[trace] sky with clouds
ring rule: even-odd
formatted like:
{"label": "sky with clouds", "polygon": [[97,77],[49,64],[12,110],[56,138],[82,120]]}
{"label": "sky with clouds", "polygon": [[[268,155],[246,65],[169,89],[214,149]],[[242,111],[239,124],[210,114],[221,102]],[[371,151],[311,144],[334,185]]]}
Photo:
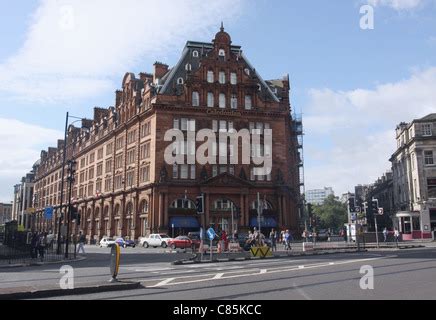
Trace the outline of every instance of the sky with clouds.
{"label": "sky with clouds", "polygon": [[[63,135],[65,112],[69,111],[74,115],[91,117],[93,106],[107,107],[114,104],[114,91],[119,88],[125,72],[150,72],[155,60],[176,64],[186,40],[210,41],[223,21],[235,44],[242,45],[245,54],[265,79],[279,78],[288,72],[292,82],[292,106],[304,115],[306,189],[332,186],[337,194],[352,190],[354,185],[370,183],[391,167],[388,160],[395,148],[394,129],[399,122],[408,121],[436,111],[436,0],[373,0],[333,1],[229,0],[211,1],[189,0],[178,1],[118,0],[23,0],[2,6],[0,28],[0,150],[4,150],[0,155],[0,201],[12,201],[13,187],[37,159],[41,150],[54,145]],[[364,3],[374,6],[375,30],[360,30],[360,8]]]}

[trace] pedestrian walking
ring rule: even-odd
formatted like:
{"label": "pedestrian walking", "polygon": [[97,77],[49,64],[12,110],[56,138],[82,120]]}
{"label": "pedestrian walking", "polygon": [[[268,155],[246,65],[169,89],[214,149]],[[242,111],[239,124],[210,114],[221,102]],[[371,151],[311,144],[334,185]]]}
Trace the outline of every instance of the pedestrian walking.
{"label": "pedestrian walking", "polygon": [[38,237],[38,248],[39,256],[41,260],[42,261],[43,261],[45,253],[45,249],[47,244],[47,238],[45,233],[40,233],[40,235]]}
{"label": "pedestrian walking", "polygon": [[286,230],[284,237],[285,235],[285,247],[286,251],[288,251],[292,250],[291,243],[292,239],[293,241],[292,235],[289,230]]}
{"label": "pedestrian walking", "polygon": [[84,236],[81,231],[79,234],[79,245],[77,250],[77,254],[78,252],[79,254],[82,249],[83,254],[86,254],[84,247],[86,240],[85,234]]}
{"label": "pedestrian walking", "polygon": [[398,247],[398,243],[400,239],[398,238],[400,238],[400,234],[398,230],[395,228],[394,232],[394,236],[396,244]]}
{"label": "pedestrian walking", "polygon": [[38,234],[35,232],[34,232],[31,239],[31,257],[32,259],[36,259],[38,256]]}
{"label": "pedestrian walking", "polygon": [[384,228],[383,233],[384,240],[385,244],[387,241],[387,237],[388,233],[387,228]]}
{"label": "pedestrian walking", "polygon": [[271,241],[271,248],[273,252],[276,251],[277,251],[277,234],[275,230],[276,229],[272,229],[270,233],[269,237]]}

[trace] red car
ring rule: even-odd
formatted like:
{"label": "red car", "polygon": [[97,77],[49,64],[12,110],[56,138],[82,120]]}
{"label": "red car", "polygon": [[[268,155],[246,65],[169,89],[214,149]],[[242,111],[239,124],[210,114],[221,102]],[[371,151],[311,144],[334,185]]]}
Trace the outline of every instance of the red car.
{"label": "red car", "polygon": [[179,236],[175,238],[168,241],[168,246],[174,250],[178,248],[182,249],[193,248],[191,249],[199,248],[200,246],[200,240],[192,239],[186,236]]}

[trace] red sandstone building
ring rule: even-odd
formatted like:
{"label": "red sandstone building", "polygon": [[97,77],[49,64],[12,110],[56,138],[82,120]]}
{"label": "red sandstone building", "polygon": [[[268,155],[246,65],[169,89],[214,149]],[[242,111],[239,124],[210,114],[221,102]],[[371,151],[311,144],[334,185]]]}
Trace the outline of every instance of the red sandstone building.
{"label": "red sandstone building", "polygon": [[[264,81],[242,52],[241,47],[232,45],[230,36],[221,28],[212,43],[188,42],[177,65],[170,69],[167,65],[155,62],[154,73],[126,74],[122,83],[122,90],[116,92],[115,106],[107,109],[94,108],[94,120],[84,120],[80,129],[72,126],[68,129],[67,158],[77,160],[76,179],[72,190],[73,204],[81,215],[81,226],[73,225],[73,231],[82,230],[88,238],[97,240],[104,236],[128,236],[134,239],[155,232],[184,233],[210,225],[232,231],[231,206],[240,208],[241,216],[234,221],[234,227],[244,231],[257,225],[257,194],[260,194],[263,210],[263,228],[278,228],[298,229],[298,205],[300,200],[299,157],[289,98],[290,85],[288,77],[280,80]],[[253,176],[251,165],[168,165],[164,160],[164,150],[171,143],[164,141],[165,131],[175,127],[185,132],[208,128],[218,132],[233,129],[272,129],[273,141],[272,151],[273,159],[272,173],[266,176]],[[59,212],[63,140],[59,140],[57,147],[42,151],[39,165],[36,169],[35,194],[36,219],[34,229],[57,231]],[[205,214],[197,215],[194,199],[201,194],[205,196]],[[54,206],[56,214],[52,221],[44,220],[44,208]],[[181,148],[183,155],[191,151],[186,146]],[[63,200],[67,199],[67,183],[65,183]]]}

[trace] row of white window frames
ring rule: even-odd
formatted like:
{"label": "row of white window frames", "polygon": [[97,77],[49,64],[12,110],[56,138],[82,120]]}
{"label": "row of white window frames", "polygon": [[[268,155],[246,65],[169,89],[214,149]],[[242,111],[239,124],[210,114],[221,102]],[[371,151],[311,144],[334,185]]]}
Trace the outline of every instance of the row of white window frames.
{"label": "row of white window frames", "polygon": [[[196,165],[191,165],[185,164],[181,165],[173,164],[173,172],[172,177],[173,179],[192,180],[196,180]],[[228,173],[235,176],[235,165],[212,165],[212,177],[218,176],[219,174]],[[266,175],[257,175],[256,177],[254,170],[256,169],[253,167],[250,168],[250,181],[271,181],[272,177],[271,172]]]}
{"label": "row of white window frames", "polygon": [[[215,107],[215,98],[214,93],[208,91],[207,96],[207,107],[211,108]],[[226,94],[220,92],[219,97],[219,108],[225,109],[227,106],[227,99]],[[195,91],[192,94],[192,106],[197,107],[201,106],[200,105],[200,96],[199,92]],[[238,99],[237,94],[232,94],[230,100],[230,105],[231,109],[237,109],[238,107]],[[251,110],[252,108],[252,96],[250,95],[245,95],[245,109],[247,110]]]}
{"label": "row of white window frames", "polygon": [[[173,128],[178,130],[196,132],[196,120],[187,118],[174,118],[173,121]],[[234,125],[233,121],[219,120],[212,120],[212,131],[217,132],[234,132]],[[271,129],[270,123],[256,122],[249,122],[249,129],[252,134],[263,134],[265,130]]]}

